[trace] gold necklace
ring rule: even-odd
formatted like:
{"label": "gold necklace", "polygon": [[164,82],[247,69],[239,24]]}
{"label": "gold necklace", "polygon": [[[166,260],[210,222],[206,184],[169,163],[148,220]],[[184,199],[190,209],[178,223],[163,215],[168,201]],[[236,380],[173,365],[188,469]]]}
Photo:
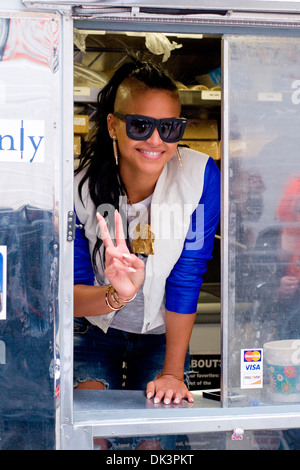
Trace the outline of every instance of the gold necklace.
{"label": "gold necklace", "polygon": [[[134,231],[133,238],[132,243],[131,241],[131,246],[133,253],[138,254],[142,254],[149,255],[154,254],[154,244],[155,236],[151,229],[150,224],[140,221],[142,222],[138,223]],[[138,212],[132,203],[127,194],[127,199],[130,205],[134,210],[137,216],[140,217],[140,212]]]}

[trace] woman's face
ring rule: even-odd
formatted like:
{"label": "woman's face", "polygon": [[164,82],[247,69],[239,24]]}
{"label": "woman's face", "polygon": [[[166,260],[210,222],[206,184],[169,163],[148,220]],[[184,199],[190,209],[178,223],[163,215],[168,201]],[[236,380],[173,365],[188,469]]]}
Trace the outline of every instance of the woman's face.
{"label": "woman's face", "polygon": [[[108,130],[117,137],[120,172],[122,176],[127,175],[137,176],[141,173],[151,175],[158,178],[164,166],[172,157],[176,151],[177,143],[166,143],[160,138],[157,127],[147,140],[141,141],[133,140],[128,137],[126,133],[126,123],[111,113],[108,117]],[[136,114],[150,117],[158,119],[180,117],[180,103],[174,94],[165,90],[155,90],[144,87],[143,88],[137,87],[133,89],[129,87],[125,88],[117,93],[115,104],[115,112],[119,112],[125,114]]]}

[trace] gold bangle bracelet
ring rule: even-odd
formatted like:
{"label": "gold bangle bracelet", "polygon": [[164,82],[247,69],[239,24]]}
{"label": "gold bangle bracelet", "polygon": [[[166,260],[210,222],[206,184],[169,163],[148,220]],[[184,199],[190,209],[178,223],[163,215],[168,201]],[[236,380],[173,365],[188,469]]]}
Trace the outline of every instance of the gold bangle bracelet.
{"label": "gold bangle bracelet", "polygon": [[120,304],[120,301],[124,304],[131,302],[136,297],[137,293],[130,299],[126,300],[121,297],[113,287],[113,289],[112,296],[116,303]]}
{"label": "gold bangle bracelet", "polygon": [[125,304],[120,304],[120,307],[116,308],[111,305],[109,301],[109,293],[112,289],[114,290],[113,286],[111,285],[109,285],[105,293],[105,301],[107,305],[111,310],[116,311],[117,311],[124,307]]}
{"label": "gold bangle bracelet", "polygon": [[125,302],[122,303],[118,300],[120,300],[116,291],[114,287],[112,285],[110,291],[111,291],[111,295],[113,299],[116,304],[124,306],[125,304]]}

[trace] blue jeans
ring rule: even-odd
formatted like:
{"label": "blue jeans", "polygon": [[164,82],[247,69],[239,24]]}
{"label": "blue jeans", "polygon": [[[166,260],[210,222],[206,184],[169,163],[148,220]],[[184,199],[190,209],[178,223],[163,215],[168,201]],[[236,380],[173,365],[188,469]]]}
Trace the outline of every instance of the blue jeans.
{"label": "blue jeans", "polygon": [[[146,390],[147,383],[155,378],[158,373],[162,370],[165,358],[166,344],[166,340],[165,335],[137,334],[127,332],[111,328],[105,333],[99,328],[93,325],[84,318],[74,318],[74,387],[80,382],[92,380],[104,382],[105,388],[109,389]],[[187,353],[185,370],[189,371],[189,356]]]}

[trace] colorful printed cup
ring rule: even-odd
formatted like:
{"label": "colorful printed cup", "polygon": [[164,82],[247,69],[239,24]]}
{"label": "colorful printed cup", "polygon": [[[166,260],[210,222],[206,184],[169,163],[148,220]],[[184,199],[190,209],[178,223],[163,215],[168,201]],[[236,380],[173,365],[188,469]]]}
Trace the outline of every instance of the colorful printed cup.
{"label": "colorful printed cup", "polygon": [[266,363],[269,381],[268,386],[269,396],[272,401],[283,402],[300,402],[300,340],[283,340],[266,343],[264,346],[264,358]]}

